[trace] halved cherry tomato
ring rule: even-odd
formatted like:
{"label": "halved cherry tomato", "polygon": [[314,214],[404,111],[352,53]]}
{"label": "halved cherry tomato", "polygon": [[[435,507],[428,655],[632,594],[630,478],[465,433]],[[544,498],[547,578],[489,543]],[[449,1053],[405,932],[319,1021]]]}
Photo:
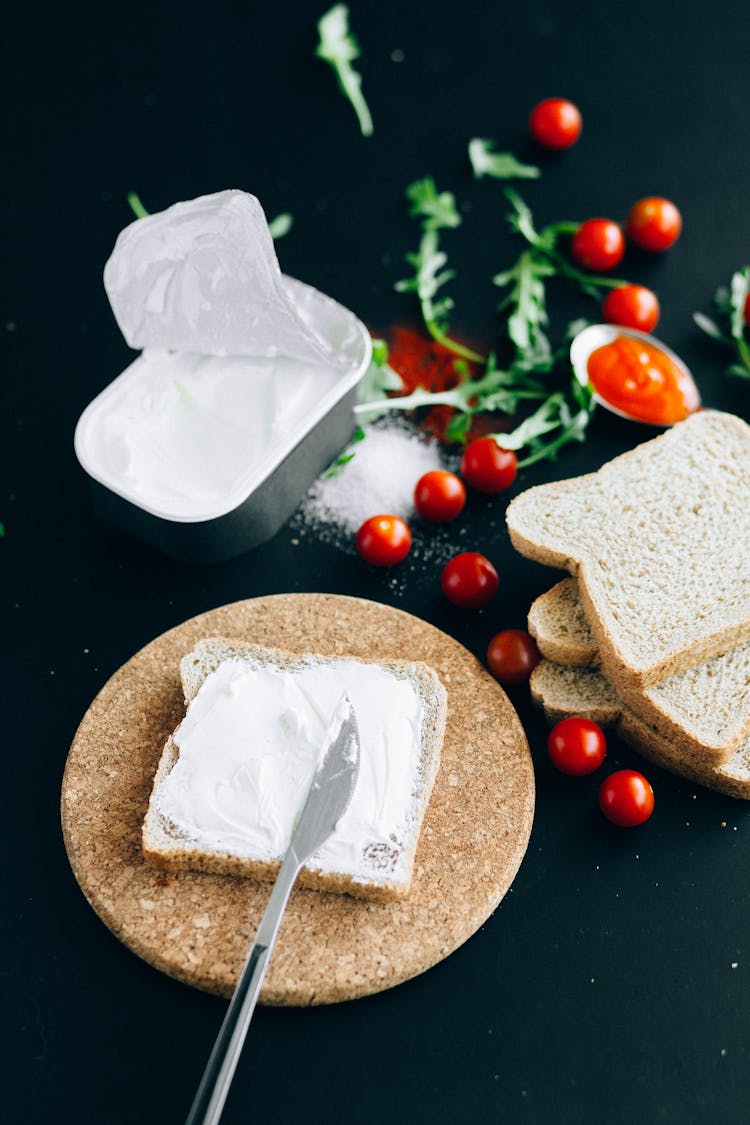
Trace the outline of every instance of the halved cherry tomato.
{"label": "halved cherry tomato", "polygon": [[529,120],[529,128],[532,136],[536,142],[546,148],[554,150],[566,149],[576,142],[582,131],[582,117],[577,107],[567,99],[559,98],[548,98],[539,103],[532,111]]}
{"label": "halved cherry tomato", "polygon": [[414,505],[417,512],[422,518],[435,522],[447,522],[455,518],[462,510],[466,501],[466,492],[462,481],[455,475],[447,471],[433,470],[423,475],[417,483],[414,495]]}
{"label": "halved cherry tomato", "polygon": [[626,221],[626,232],[629,240],[641,249],[657,252],[666,250],[676,242],[682,230],[682,221],[680,211],[671,201],[660,197],[647,197],[636,202],[629,210]]}
{"label": "halved cherry tomato", "polygon": [[587,269],[597,272],[604,272],[617,266],[623,257],[625,249],[625,240],[620,226],[612,220],[604,218],[592,218],[582,223],[572,238],[570,252],[575,262]]}
{"label": "halved cherry tomato", "polygon": [[629,284],[610,291],[602,305],[602,313],[604,320],[608,323],[631,328],[647,333],[652,332],[660,318],[660,306],[656,295],[648,288],[634,284]]}
{"label": "halved cherry tomato", "polygon": [[628,827],[640,825],[650,817],[654,808],[654,794],[651,786],[645,777],[637,771],[626,769],[615,772],[605,779],[599,790],[599,806],[605,817],[618,826]]}
{"label": "halved cherry tomato", "polygon": [[517,472],[517,457],[513,451],[501,448],[493,437],[485,436],[474,440],[467,445],[461,460],[461,473],[466,483],[479,492],[493,494],[504,490],[510,486],[514,480]]}
{"label": "halved cherry tomato", "polygon": [[441,578],[441,587],[446,598],[454,604],[462,608],[482,608],[490,602],[497,592],[499,584],[498,573],[490,561],[478,552],[463,552],[453,557],[445,566]]}
{"label": "halved cherry tomato", "polygon": [[400,562],[409,552],[411,545],[411,533],[407,524],[400,517],[385,514],[371,517],[362,524],[356,535],[356,549],[365,562],[375,566],[386,567]]}
{"label": "halved cherry tomato", "polygon": [[528,681],[531,673],[542,657],[534,639],[528,632],[516,629],[507,629],[499,632],[490,640],[487,651],[487,662],[490,672],[502,684],[518,684]]}
{"label": "halved cherry tomato", "polygon": [[562,772],[574,776],[583,776],[593,772],[601,765],[606,755],[606,738],[600,726],[589,719],[575,716],[564,719],[556,724],[549,733],[547,744],[548,754],[555,767]]}

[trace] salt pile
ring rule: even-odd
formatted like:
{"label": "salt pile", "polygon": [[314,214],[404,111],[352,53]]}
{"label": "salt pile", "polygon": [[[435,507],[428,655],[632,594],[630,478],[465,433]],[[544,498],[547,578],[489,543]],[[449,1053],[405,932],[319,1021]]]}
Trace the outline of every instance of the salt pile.
{"label": "salt pile", "polygon": [[321,478],[314,484],[302,506],[301,513],[305,525],[326,525],[348,535],[353,535],[365,520],[374,515],[391,514],[408,520],[413,514],[413,492],[418,479],[425,473],[442,467],[439,451],[436,444],[429,444],[411,427],[391,423],[387,425],[375,424],[364,427],[366,437],[353,447],[354,457],[335,475]]}

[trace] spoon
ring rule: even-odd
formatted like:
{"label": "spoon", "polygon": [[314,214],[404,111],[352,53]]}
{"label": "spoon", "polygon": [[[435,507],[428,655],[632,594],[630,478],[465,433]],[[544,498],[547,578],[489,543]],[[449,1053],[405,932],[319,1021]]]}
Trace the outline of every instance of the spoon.
{"label": "spoon", "polygon": [[[632,421],[661,426],[674,424],[701,407],[700,396],[692,374],[682,359],[656,337],[630,328],[607,324],[593,324],[581,330],[571,341],[570,358],[574,373],[579,383],[590,390],[595,401],[614,414]],[[614,387],[613,401],[605,396],[601,387],[593,385],[590,368],[590,360],[593,353],[623,338],[635,342],[636,347],[629,349],[629,363],[613,364],[614,377],[620,380]]]}

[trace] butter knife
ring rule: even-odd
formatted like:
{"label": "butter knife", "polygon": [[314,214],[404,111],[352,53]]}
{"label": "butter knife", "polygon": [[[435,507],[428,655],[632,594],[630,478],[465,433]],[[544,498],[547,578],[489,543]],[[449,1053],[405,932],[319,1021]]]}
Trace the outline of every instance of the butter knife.
{"label": "butter knife", "polygon": [[306,801],[300,814],[267,905],[187,1118],[186,1125],[215,1125],[219,1121],[243,1045],[289,896],[302,866],[325,843],[348,808],[354,791],[359,771],[360,741],[356,718],[350,699],[346,694],[338,706],[331,724],[334,733],[321,755]]}

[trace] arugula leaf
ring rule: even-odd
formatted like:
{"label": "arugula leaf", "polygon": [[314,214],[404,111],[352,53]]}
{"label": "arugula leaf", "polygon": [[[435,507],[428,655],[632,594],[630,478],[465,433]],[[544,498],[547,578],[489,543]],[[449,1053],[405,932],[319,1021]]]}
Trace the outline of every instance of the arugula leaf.
{"label": "arugula leaf", "polygon": [[422,235],[418,249],[406,255],[406,260],[413,270],[412,276],[397,282],[395,287],[398,292],[415,292],[420,302],[423,320],[428,331],[434,340],[457,355],[474,362],[485,363],[485,357],[450,338],[448,314],[454,306],[450,297],[436,298],[439,289],[455,276],[454,270],[446,269],[447,256],[439,247],[439,230],[457,228],[461,222],[454,195],[450,192],[438,192],[433,178],[427,177],[409,185],[405,193],[410,205],[409,215],[420,220]]}
{"label": "arugula leaf", "polygon": [[372,339],[372,360],[359,385],[358,399],[365,405],[364,409],[355,408],[363,422],[370,422],[387,411],[388,393],[403,390],[403,383],[401,378],[388,362],[388,346],[383,339]]}
{"label": "arugula leaf", "polygon": [[131,191],[127,195],[127,201],[137,219],[148,217],[149,213],[143,205],[137,193]]}
{"label": "arugula leaf", "polygon": [[438,192],[433,177],[426,177],[409,185],[404,193],[410,204],[409,216],[420,219],[423,231],[458,227],[461,223],[461,218],[458,212],[455,197],[450,191]]}
{"label": "arugula leaf", "polygon": [[268,223],[269,232],[273,240],[279,239],[286,235],[291,230],[293,223],[293,216],[289,213],[281,213]]}
{"label": "arugula leaf", "polygon": [[[571,382],[571,393],[578,410],[573,412],[564,393],[560,392],[550,395],[536,412],[526,419],[510,434],[501,433],[492,435],[501,447],[516,450],[528,445],[530,451],[528,456],[518,461],[518,468],[525,468],[544,459],[555,460],[560,449],[572,441],[583,442],[589,422],[594,412],[595,404],[590,392],[573,378]],[[550,441],[548,435],[555,433]]]}
{"label": "arugula leaf", "polygon": [[366,435],[361,426],[357,426],[353,435],[348,445],[345,449],[331,464],[322,474],[322,479],[326,479],[340,475],[347,464],[353,460],[356,454],[352,447],[365,439]]}
{"label": "arugula leaf", "polygon": [[720,328],[716,321],[700,312],[695,312],[693,315],[693,320],[699,328],[712,338],[726,344],[731,345],[732,341]]}
{"label": "arugula leaf", "polygon": [[477,179],[487,176],[497,179],[505,180],[510,179],[535,179],[540,177],[541,172],[538,167],[519,162],[513,154],[506,152],[494,152],[494,141],[480,138],[473,138],[469,143],[468,152],[474,176]]}
{"label": "arugula leaf", "polygon": [[693,313],[693,320],[699,328],[712,338],[735,348],[739,362],[731,364],[727,369],[727,374],[743,378],[750,378],[750,343],[747,337],[744,317],[746,301],[750,292],[750,266],[744,266],[733,274],[728,287],[719,287],[714,296],[714,304],[722,320],[727,325],[727,332],[713,319],[699,312]]}
{"label": "arugula leaf", "polygon": [[317,26],[320,40],[315,53],[317,57],[330,64],[337,76],[339,88],[351,104],[357,116],[361,133],[365,136],[372,136],[374,129],[371,114],[361,90],[362,80],[360,74],[352,67],[352,62],[361,56],[356,37],[349,32],[348,17],[348,6],[340,3],[335,5],[319,19]]}
{"label": "arugula leaf", "polygon": [[510,291],[501,304],[501,309],[511,306],[512,310],[507,323],[509,337],[516,347],[518,354],[517,361],[532,369],[547,365],[551,357],[551,345],[544,330],[548,322],[545,279],[555,275],[555,268],[547,259],[528,250],[522,253],[513,267],[495,276],[492,283],[500,287],[510,286]]}

